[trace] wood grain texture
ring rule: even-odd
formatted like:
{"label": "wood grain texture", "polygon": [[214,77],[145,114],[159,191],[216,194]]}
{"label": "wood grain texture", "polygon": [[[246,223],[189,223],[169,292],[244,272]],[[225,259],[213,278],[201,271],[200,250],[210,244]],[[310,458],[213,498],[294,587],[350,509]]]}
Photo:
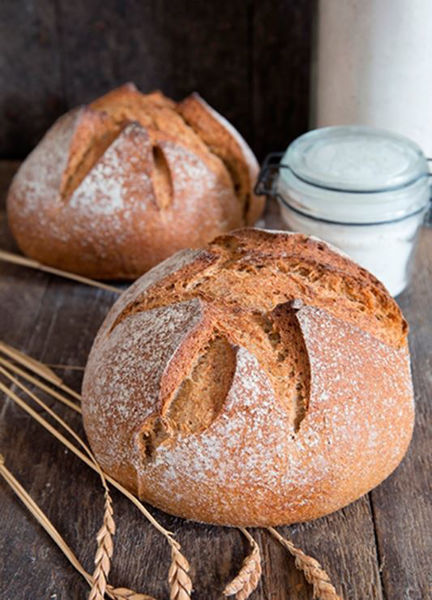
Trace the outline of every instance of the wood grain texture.
{"label": "wood grain texture", "polygon": [[[247,111],[248,81],[247,2],[218,3],[187,0],[119,3],[112,0],[103,0],[89,3],[83,0],[72,3],[61,1],[59,15],[62,37],[62,51],[64,56],[66,96],[70,106],[85,102],[126,81],[133,81],[143,90],[161,89],[168,95],[178,99],[198,89],[205,98],[245,132],[251,129]],[[75,61],[69,61],[67,56],[75,56]],[[82,47],[88,49],[86,53],[81,52]]]}
{"label": "wood grain texture", "polygon": [[314,13],[314,3],[309,0],[299,0],[293,3],[282,0],[275,0],[271,2],[256,2],[253,13],[252,36],[252,69],[254,149],[260,157],[272,152],[285,150],[290,142],[308,129],[308,107],[312,34],[312,28]]}
{"label": "wood grain texture", "polygon": [[67,109],[63,91],[55,6],[53,0],[15,0],[11,2],[5,1],[0,3],[0,157],[22,157],[32,149],[55,119]]}
{"label": "wood grain texture", "polygon": [[261,158],[266,151],[284,148],[290,140],[307,128],[310,32],[314,0],[276,0],[269,3],[256,0],[232,0],[228,2],[185,0],[75,0],[17,0],[0,3],[0,116],[0,157],[24,157],[56,118],[68,109],[88,101],[129,80],[133,80],[144,92],[158,87],[177,100],[195,90],[230,120],[253,146]]}
{"label": "wood grain texture", "polygon": [[[410,452],[395,474],[370,494],[337,513],[310,523],[280,529],[302,549],[319,559],[346,600],[426,600],[432,598],[430,558],[432,551],[431,460],[428,437],[431,425],[430,403],[432,394],[431,361],[432,320],[430,310],[432,290],[431,280],[432,231],[423,231],[412,289],[400,299],[411,325],[411,342],[417,403],[417,424]],[[94,335],[113,300],[111,294],[36,272],[0,263],[0,338],[47,363],[84,365]],[[87,568],[91,569],[94,552],[94,537],[102,516],[103,500],[98,478],[11,402],[2,397],[0,401],[0,452],[4,453],[8,466],[52,520]],[[3,482],[0,482],[0,599],[5,600],[47,598],[54,600],[78,600],[86,596],[85,584]],[[169,552],[166,542],[123,497],[113,492],[117,531],[111,580],[116,585],[126,585],[165,600],[168,594],[166,581],[169,564]],[[216,600],[225,585],[239,569],[248,547],[240,531],[185,522],[151,509],[164,525],[176,533],[192,566],[196,600]],[[293,559],[264,530],[251,530],[262,548],[264,577],[252,598],[256,600],[312,600],[312,590],[294,566]],[[2,248],[13,248],[0,199],[0,236]],[[17,163],[0,163],[0,190],[4,191]],[[61,371],[68,384],[79,390],[81,372]],[[58,412],[81,431],[80,417],[57,405]],[[267,214],[267,224],[280,228],[278,212],[273,207]]]}
{"label": "wood grain texture", "polygon": [[416,420],[413,440],[406,457],[395,473],[371,493],[380,561],[383,566],[382,579],[388,598],[392,600],[421,600],[432,597],[432,483],[431,479],[432,467],[431,437],[432,423],[432,229],[424,230],[416,261],[412,287],[401,296],[400,303],[410,325],[410,345],[416,404]]}

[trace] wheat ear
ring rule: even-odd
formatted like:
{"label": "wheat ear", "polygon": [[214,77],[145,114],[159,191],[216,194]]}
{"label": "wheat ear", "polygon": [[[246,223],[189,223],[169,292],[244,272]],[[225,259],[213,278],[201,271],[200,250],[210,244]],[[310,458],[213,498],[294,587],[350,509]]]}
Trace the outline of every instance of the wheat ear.
{"label": "wheat ear", "polygon": [[[72,565],[81,575],[91,587],[92,584],[92,578],[90,574],[86,572],[76,556],[51,522],[45,514],[27,492],[6,467],[4,463],[4,458],[0,453],[0,474],[23,503],[36,520],[41,524],[44,529],[53,540]],[[133,591],[126,588],[115,588],[111,585],[107,585],[107,594],[114,600],[156,600],[150,596]]]}
{"label": "wheat ear", "polygon": [[59,377],[48,367],[43,363],[32,358],[1,341],[0,342],[0,351],[14,360],[26,368],[32,371],[50,383],[56,386],[78,400],[81,399],[80,394],[65,384],[60,377]]}
{"label": "wheat ear", "polygon": [[122,294],[122,290],[113,286],[78,275],[74,273],[65,271],[48,266],[38,262],[10,252],[0,250],[0,260],[14,264],[38,270],[76,281],[90,286],[95,287],[118,294]]}
{"label": "wheat ear", "polygon": [[168,577],[170,589],[170,600],[190,600],[192,589],[192,582],[189,575],[190,566],[187,560],[180,550],[180,544],[171,538],[170,540],[171,550],[171,558],[172,558]]}
{"label": "wheat ear", "polygon": [[123,587],[119,588],[114,588],[108,585],[107,588],[107,592],[113,600],[155,600],[154,598],[148,595],[139,593],[136,592]]}
{"label": "wheat ear", "polygon": [[0,373],[27,394],[66,430],[77,442],[82,447],[93,463],[101,479],[102,484],[104,488],[104,495],[105,501],[103,523],[97,535],[97,550],[95,560],[95,570],[93,576],[93,583],[89,598],[89,600],[103,600],[106,588],[108,575],[110,568],[110,563],[113,552],[113,537],[115,533],[115,525],[113,517],[113,512],[112,501],[104,473],[97,462],[93,454],[87,445],[77,433],[72,428],[41,400],[11,374],[4,367],[0,366]]}
{"label": "wheat ear", "polygon": [[251,552],[244,560],[241,568],[237,576],[223,589],[223,595],[228,596],[235,595],[235,600],[246,600],[256,588],[260,580],[262,572],[261,563],[261,556],[258,544],[245,528],[239,528],[249,542],[251,548]]}
{"label": "wheat ear", "polygon": [[269,527],[268,530],[273,537],[294,556],[296,568],[303,572],[306,579],[313,587],[313,597],[322,600],[342,600],[341,596],[338,595],[327,574],[318,561],[312,557],[305,554],[302,550],[298,548],[288,539],[281,536],[276,529]]}
{"label": "wheat ear", "polygon": [[[171,547],[173,558],[172,562],[176,562],[176,578],[173,579],[173,585],[181,576],[180,570],[184,572],[182,578],[185,582],[189,566],[187,560],[181,553],[180,548],[180,544],[172,538],[172,533],[167,530],[158,522],[138,499],[130,492],[113,478],[105,474],[105,478],[119,491],[132,502],[147,519],[167,540]],[[97,466],[84,454],[40,415],[35,411],[21,398],[5,385],[0,382],[0,389],[19,406],[70,450],[93,470],[98,471]],[[180,600],[189,596],[176,596]],[[189,586],[185,585],[183,590],[187,590]]]}
{"label": "wheat ear", "polygon": [[105,507],[103,523],[97,535],[97,550],[95,558],[95,569],[93,573],[93,581],[89,596],[89,600],[103,600],[107,586],[108,577],[111,565],[111,560],[113,553],[113,537],[115,533],[115,523],[113,517],[113,511],[111,498],[107,487],[105,491]]}

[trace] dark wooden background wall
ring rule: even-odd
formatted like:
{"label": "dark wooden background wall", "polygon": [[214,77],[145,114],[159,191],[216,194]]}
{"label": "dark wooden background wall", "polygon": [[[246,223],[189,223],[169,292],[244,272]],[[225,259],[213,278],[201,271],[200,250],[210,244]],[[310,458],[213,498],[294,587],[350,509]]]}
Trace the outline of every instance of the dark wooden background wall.
{"label": "dark wooden background wall", "polygon": [[0,158],[22,158],[29,152],[56,118],[70,108],[87,101],[126,81],[133,80],[144,92],[158,87],[177,100],[195,89],[231,121],[244,135],[261,159],[267,151],[284,149],[290,140],[307,129],[310,53],[314,0],[0,0]]}

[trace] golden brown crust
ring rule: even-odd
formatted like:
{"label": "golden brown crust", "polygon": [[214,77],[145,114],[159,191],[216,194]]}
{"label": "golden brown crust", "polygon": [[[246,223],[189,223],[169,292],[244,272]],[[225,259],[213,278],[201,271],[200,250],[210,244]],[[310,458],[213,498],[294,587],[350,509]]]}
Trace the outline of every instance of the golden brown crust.
{"label": "golden brown crust", "polygon": [[[354,324],[390,345],[400,347],[406,344],[407,325],[398,306],[378,280],[370,273],[327,244],[305,235],[254,229],[242,229],[220,236],[210,243],[207,251],[214,258],[207,271],[201,272],[190,269],[180,277],[175,273],[161,281],[125,309],[126,314],[146,310],[199,296],[205,300],[223,302],[224,306],[239,304],[245,308],[269,313],[277,306],[298,299],[325,309],[336,316]],[[261,285],[255,287],[253,294],[245,295],[244,291],[258,279]],[[117,323],[125,316],[123,312],[117,319]],[[212,276],[216,270],[219,278]]]}
{"label": "golden brown crust", "polygon": [[119,278],[134,279],[181,248],[199,247],[221,233],[242,225],[244,221],[242,205],[235,193],[232,179],[224,163],[177,112],[175,103],[157,91],[146,95],[139,92],[133,84],[126,84],[97,99],[88,106],[72,111],[57,121],[22,165],[13,182],[8,197],[8,217],[11,229],[22,251],[41,262],[96,278]]}
{"label": "golden brown crust", "polygon": [[[90,353],[83,384],[83,417],[88,438],[103,467],[141,497],[168,512],[191,519],[227,525],[274,525],[316,518],[344,506],[377,485],[397,466],[406,451],[413,428],[413,403],[405,322],[397,305],[375,278],[325,243],[302,235],[245,229],[220,237],[202,251],[183,251],[160,265],[136,282],[110,311]],[[299,268],[305,269],[299,281]]]}
{"label": "golden brown crust", "polygon": [[[90,277],[133,279],[174,252],[188,245],[199,247],[203,238],[212,239],[223,228],[233,228],[240,217],[238,203],[224,183],[219,181],[217,175],[187,150],[160,134],[158,147],[172,176],[174,192],[166,208],[166,189],[156,185],[152,175],[158,167],[152,142],[145,130],[137,124],[133,123],[124,128],[108,149],[74,191],[67,201],[55,196],[47,197],[27,184],[26,177],[19,177],[14,180],[9,193],[9,219],[11,227],[23,251],[47,264],[54,264],[60,268],[82,273]],[[41,161],[33,155],[29,157],[22,173],[26,174],[27,169],[40,171]],[[201,176],[192,182],[187,179],[187,172],[198,169]],[[47,156],[46,171],[53,169],[50,152]],[[202,193],[210,199],[203,213]],[[108,178],[114,172],[116,176],[109,181],[110,197],[106,195]],[[45,242],[48,231],[50,235],[49,244]]]}
{"label": "golden brown crust", "polygon": [[254,195],[254,188],[259,170],[259,166],[256,159],[243,139],[231,124],[205,102],[198,94],[194,93],[179,103],[177,110],[213,152],[222,159],[231,175],[236,192],[242,203],[245,220],[245,225],[253,225],[259,218],[264,207],[263,197]]}
{"label": "golden brown crust", "polygon": [[67,201],[74,191],[120,133],[120,128],[107,114],[92,110],[91,108],[83,107],[80,112],[80,116],[76,124],[68,151],[68,162],[65,170],[63,174],[63,179],[60,191],[61,196]]}

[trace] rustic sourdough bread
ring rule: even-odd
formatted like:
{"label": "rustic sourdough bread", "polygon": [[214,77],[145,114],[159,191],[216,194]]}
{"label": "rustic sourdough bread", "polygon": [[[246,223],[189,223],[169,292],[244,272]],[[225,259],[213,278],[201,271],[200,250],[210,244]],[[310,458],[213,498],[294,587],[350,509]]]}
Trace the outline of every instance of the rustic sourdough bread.
{"label": "rustic sourdough bread", "polygon": [[200,247],[221,233],[256,220],[262,209],[262,201],[252,194],[258,167],[252,153],[237,132],[221,117],[206,105],[206,114],[200,114],[200,127],[191,127],[196,122],[192,114],[190,126],[183,116],[181,106],[157,92],[142,94],[131,84],[126,84],[85,106],[69,112],[57,121],[22,165],[14,179],[8,195],[8,216],[11,229],[22,251],[33,258],[47,264],[97,278],[119,278],[134,279],[181,248]]}
{"label": "rustic sourdough bread", "polygon": [[266,526],[318,518],[351,502],[381,482],[396,468],[408,447],[413,428],[413,402],[407,341],[407,326],[395,301],[372,275],[323,242],[300,234],[244,229],[219,237],[202,250],[183,250],[136,281],[113,306],[99,332],[89,357],[83,384],[83,415],[86,432],[93,450],[104,469],[141,498],[170,513],[195,520],[228,525]]}

